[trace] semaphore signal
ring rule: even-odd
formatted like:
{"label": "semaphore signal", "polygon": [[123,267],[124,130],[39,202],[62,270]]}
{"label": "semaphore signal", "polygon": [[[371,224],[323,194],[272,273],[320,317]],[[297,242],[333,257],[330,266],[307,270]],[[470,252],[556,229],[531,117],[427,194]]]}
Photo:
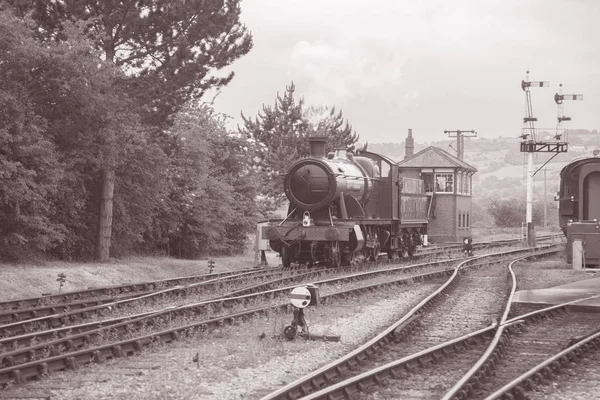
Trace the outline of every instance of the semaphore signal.
{"label": "semaphore signal", "polygon": [[[521,87],[526,95],[526,114],[523,120],[523,125],[520,137],[522,139],[520,147],[521,152],[528,153],[527,176],[527,207],[526,212],[527,234],[527,241],[529,246],[535,246],[535,234],[532,219],[533,187],[533,178],[537,172],[541,169],[556,156],[561,153],[567,152],[568,146],[567,140],[560,141],[565,136],[562,128],[562,121],[571,121],[571,118],[563,115],[563,100],[582,100],[584,95],[578,94],[562,94],[562,84],[559,85],[559,92],[555,94],[554,98],[558,106],[558,120],[556,133],[553,141],[544,141],[538,140],[538,136],[535,128],[535,122],[537,122],[537,118],[533,116],[532,104],[530,88],[535,87],[545,88],[550,86],[549,81],[529,81],[529,69],[526,73],[526,79],[521,81]],[[543,152],[555,154],[534,172],[533,168],[533,154]]]}
{"label": "semaphore signal", "polygon": [[562,94],[562,82],[559,86],[559,91],[555,94],[554,99],[557,104],[558,109],[557,112],[557,124],[555,138],[559,141],[563,136],[565,141],[567,141],[566,132],[561,124],[565,121],[571,121],[571,117],[566,116],[563,114],[564,110],[563,102],[566,100],[583,100],[583,94]]}

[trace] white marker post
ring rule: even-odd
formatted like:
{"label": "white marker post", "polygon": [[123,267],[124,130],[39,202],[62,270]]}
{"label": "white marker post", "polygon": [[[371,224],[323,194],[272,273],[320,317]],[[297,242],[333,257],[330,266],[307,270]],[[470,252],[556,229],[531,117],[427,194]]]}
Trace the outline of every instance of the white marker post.
{"label": "white marker post", "polygon": [[300,286],[293,289],[290,294],[290,302],[295,308],[293,312],[294,315],[292,323],[284,328],[284,336],[289,340],[293,340],[298,332],[298,327],[301,327],[301,334],[305,334],[310,337],[307,324],[304,317],[304,308],[310,305],[317,305],[319,296],[317,287],[313,285],[307,285],[305,286]]}

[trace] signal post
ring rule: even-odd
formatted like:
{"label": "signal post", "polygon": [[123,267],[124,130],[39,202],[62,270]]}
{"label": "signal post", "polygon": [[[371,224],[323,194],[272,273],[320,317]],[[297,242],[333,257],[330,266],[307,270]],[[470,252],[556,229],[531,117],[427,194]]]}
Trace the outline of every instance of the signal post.
{"label": "signal post", "polygon": [[[554,139],[550,141],[544,141],[538,140],[538,136],[535,128],[535,122],[537,122],[537,118],[533,116],[530,87],[549,87],[550,83],[546,81],[529,81],[529,70],[526,73],[526,79],[521,82],[521,87],[526,95],[526,104],[527,106],[526,115],[523,119],[523,124],[521,137],[520,151],[528,154],[527,175],[527,205],[526,212],[527,234],[527,240],[528,246],[533,247],[536,245],[535,233],[532,215],[533,193],[533,179],[536,173],[540,171],[544,166],[560,153],[568,152],[568,144],[566,140],[561,140],[565,135],[562,126],[562,121],[570,121],[571,117],[565,117],[562,112],[563,110],[562,102],[567,99],[574,100],[583,100],[583,95],[562,95],[562,83],[559,87],[559,93],[555,94],[554,100],[558,105],[558,122]],[[533,153],[555,153],[541,167],[534,171],[533,158]]]}

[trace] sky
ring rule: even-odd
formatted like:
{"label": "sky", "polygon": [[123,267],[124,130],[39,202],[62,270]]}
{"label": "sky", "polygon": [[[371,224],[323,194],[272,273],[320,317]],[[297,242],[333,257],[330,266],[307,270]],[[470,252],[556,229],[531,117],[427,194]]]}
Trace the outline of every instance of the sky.
{"label": "sky", "polygon": [[227,69],[236,72],[233,81],[223,89],[215,101],[215,109],[231,116],[230,124],[234,127],[242,122],[240,115],[255,116],[264,104],[273,104],[277,94],[293,81],[298,95],[309,105],[323,105],[340,109],[364,142],[403,142],[410,127],[418,143],[447,139],[444,130],[475,130],[480,138],[517,137],[520,133],[526,105],[521,83],[529,69],[531,81],[550,81],[550,88],[532,88],[533,109],[539,128],[556,128],[557,109],[554,96],[562,82],[564,93],[583,94],[584,101],[565,102],[564,114],[573,118],[564,127],[574,129],[600,129],[600,0],[370,0],[242,0],[241,20],[253,34],[254,48]]}

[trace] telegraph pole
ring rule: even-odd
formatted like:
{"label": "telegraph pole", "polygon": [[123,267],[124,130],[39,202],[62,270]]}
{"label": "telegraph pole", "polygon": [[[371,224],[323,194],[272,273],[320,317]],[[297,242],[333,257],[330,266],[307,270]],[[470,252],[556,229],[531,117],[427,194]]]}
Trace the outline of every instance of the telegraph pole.
{"label": "telegraph pole", "polygon": [[464,155],[464,137],[474,137],[478,134],[473,130],[468,131],[466,130],[456,130],[452,131],[444,130],[444,133],[449,134],[449,137],[457,137],[457,158],[463,161]]}

